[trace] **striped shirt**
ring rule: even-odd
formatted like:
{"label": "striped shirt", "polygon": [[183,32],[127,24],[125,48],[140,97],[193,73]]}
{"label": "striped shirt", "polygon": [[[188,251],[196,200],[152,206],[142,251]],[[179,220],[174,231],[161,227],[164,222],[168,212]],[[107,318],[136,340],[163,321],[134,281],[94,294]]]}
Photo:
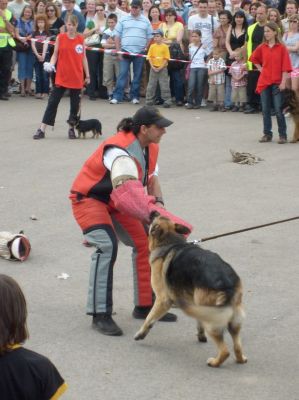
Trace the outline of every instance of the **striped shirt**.
{"label": "striped shirt", "polygon": [[224,72],[220,72],[214,75],[209,76],[208,82],[211,84],[217,84],[215,85],[223,84],[225,81],[225,76],[224,71],[226,70],[226,66],[224,61],[223,59],[219,57],[218,59],[213,59],[215,58],[210,59],[207,66],[210,71],[222,70]]}
{"label": "striped shirt", "polygon": [[146,47],[148,42],[152,37],[152,28],[149,20],[141,14],[137,17],[133,17],[130,13],[128,15],[122,18],[117,24],[115,28],[116,36],[120,37],[121,41],[121,48],[122,50],[134,53],[142,53]]}

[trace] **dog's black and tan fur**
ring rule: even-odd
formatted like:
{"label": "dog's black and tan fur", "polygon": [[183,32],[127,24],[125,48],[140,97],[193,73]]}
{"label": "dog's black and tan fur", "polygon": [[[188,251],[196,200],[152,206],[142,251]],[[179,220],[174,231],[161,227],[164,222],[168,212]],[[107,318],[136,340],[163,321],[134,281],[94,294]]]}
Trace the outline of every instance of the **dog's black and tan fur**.
{"label": "dog's black and tan fur", "polygon": [[149,236],[149,241],[151,272],[151,282],[156,298],[152,309],[141,328],[135,335],[135,340],[144,339],[155,322],[165,315],[174,302],[188,315],[196,319],[198,324],[198,341],[207,342],[205,331],[213,339],[218,349],[218,353],[215,358],[209,358],[207,362],[210,367],[219,367],[230,355],[224,339],[224,333],[227,328],[232,338],[237,363],[244,363],[248,360],[243,354],[240,337],[241,324],[244,314],[242,306],[242,287],[240,279],[231,266],[221,259],[218,255],[191,243],[187,243],[183,235],[189,233],[188,229],[181,225],[174,223],[166,217],[155,216],[150,227]]}
{"label": "dog's black and tan fur", "polygon": [[92,131],[93,135],[92,137],[94,138],[98,138],[100,134],[101,136],[102,134],[102,129],[101,122],[97,119],[90,119],[86,120],[78,120],[75,125],[75,129],[76,128],[78,133],[78,137],[81,138],[82,135],[84,139],[86,138],[86,134],[88,131]]}
{"label": "dog's black and tan fur", "polygon": [[288,112],[291,114],[294,124],[294,130],[293,137],[290,143],[297,143],[299,140],[299,101],[296,92],[290,89],[286,89],[282,91],[282,109],[284,113]]}

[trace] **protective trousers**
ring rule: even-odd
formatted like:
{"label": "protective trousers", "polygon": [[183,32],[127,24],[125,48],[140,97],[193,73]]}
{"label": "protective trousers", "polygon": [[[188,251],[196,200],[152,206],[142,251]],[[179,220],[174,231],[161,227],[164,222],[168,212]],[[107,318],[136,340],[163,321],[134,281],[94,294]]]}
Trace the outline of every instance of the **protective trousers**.
{"label": "protective trousers", "polygon": [[149,254],[147,233],[145,228],[141,222],[135,219],[120,213],[106,204],[94,199],[84,197],[78,200],[76,195],[72,193],[71,197],[74,217],[80,226],[87,241],[96,248],[91,258],[90,274],[87,304],[87,314],[93,315],[104,312],[111,313],[113,308],[113,268],[116,260],[118,248],[118,239],[122,241],[125,245],[132,247],[132,256],[134,287],[134,304],[140,306],[148,306],[152,305],[152,291],[150,281],[150,267],[148,259]]}

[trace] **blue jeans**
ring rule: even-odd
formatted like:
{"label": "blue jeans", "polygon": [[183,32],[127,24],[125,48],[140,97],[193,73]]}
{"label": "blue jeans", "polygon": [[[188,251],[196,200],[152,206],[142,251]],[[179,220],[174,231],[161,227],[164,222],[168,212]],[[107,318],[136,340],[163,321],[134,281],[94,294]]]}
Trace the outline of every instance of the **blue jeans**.
{"label": "blue jeans", "polygon": [[229,75],[225,75],[225,93],[224,106],[227,107],[227,108],[232,106],[231,95],[232,91],[231,80],[231,76]]}
{"label": "blue jeans", "polygon": [[175,98],[176,102],[183,102],[184,98],[184,85],[183,70],[173,70],[169,69],[170,85],[171,96]]}
{"label": "blue jeans", "polygon": [[141,80],[142,73],[144,61],[145,60],[143,57],[131,56],[124,56],[124,58],[120,61],[120,65],[119,74],[117,78],[116,86],[112,97],[118,101],[122,101],[123,99],[124,90],[126,86],[130,67],[130,64],[133,63],[133,79],[131,83],[130,96],[131,100],[134,99],[139,99],[140,84]]}
{"label": "blue jeans", "polygon": [[203,97],[205,86],[207,82],[208,74],[208,70],[205,68],[191,68],[190,70],[190,74],[188,82],[188,89],[187,100],[188,104],[192,104],[200,106]]}
{"label": "blue jeans", "polygon": [[33,76],[33,72],[35,59],[34,55],[31,49],[29,49],[29,51],[17,53],[18,67],[18,78],[19,80],[23,80],[27,79],[32,80]]}
{"label": "blue jeans", "polygon": [[276,116],[279,134],[280,138],[287,138],[287,130],[285,118],[281,109],[282,101],[281,93],[278,86],[274,84],[269,86],[260,93],[261,98],[263,118],[263,134],[272,137],[273,134],[272,131],[271,106],[273,105]]}

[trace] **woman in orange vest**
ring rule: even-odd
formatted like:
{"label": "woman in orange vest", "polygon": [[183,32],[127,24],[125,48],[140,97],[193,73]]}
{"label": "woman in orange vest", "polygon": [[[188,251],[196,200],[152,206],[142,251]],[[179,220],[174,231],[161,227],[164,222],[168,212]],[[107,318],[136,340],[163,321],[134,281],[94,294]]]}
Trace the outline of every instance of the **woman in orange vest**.
{"label": "woman in orange vest", "polygon": [[[70,198],[72,202],[73,213],[76,220],[82,230],[86,241],[95,248],[91,261],[87,308],[87,314],[93,316],[93,327],[103,334],[114,336],[122,336],[122,331],[112,319],[112,307],[113,267],[116,260],[118,247],[118,239],[133,249],[132,256],[134,279],[134,304],[133,317],[139,319],[145,319],[150,310],[153,302],[151,286],[147,232],[145,221],[148,217],[147,202],[152,201],[160,206],[161,212],[168,213],[163,208],[162,194],[158,178],[158,171],[157,162],[160,138],[166,133],[165,128],[173,123],[162,116],[155,107],[145,106],[138,110],[132,118],[124,118],[117,127],[118,132],[104,141],[85,163],[72,185]],[[163,321],[176,321],[176,316],[169,313],[163,317]],[[119,190],[123,193],[117,196]],[[126,194],[122,189],[126,187]]]}
{"label": "woman in orange vest", "polygon": [[48,125],[54,126],[58,106],[65,90],[69,89],[70,95],[70,113],[68,121],[70,127],[68,133],[69,139],[76,139],[74,126],[79,118],[80,100],[81,92],[84,84],[89,84],[90,80],[88,65],[85,52],[84,39],[83,35],[77,33],[78,21],[77,17],[73,15],[68,15],[66,22],[66,33],[60,33],[57,37],[53,54],[49,63],[44,63],[44,69],[49,73],[54,72],[56,68],[55,85],[51,93],[45,113],[40,127],[32,138],[36,140],[45,138],[45,130]]}

